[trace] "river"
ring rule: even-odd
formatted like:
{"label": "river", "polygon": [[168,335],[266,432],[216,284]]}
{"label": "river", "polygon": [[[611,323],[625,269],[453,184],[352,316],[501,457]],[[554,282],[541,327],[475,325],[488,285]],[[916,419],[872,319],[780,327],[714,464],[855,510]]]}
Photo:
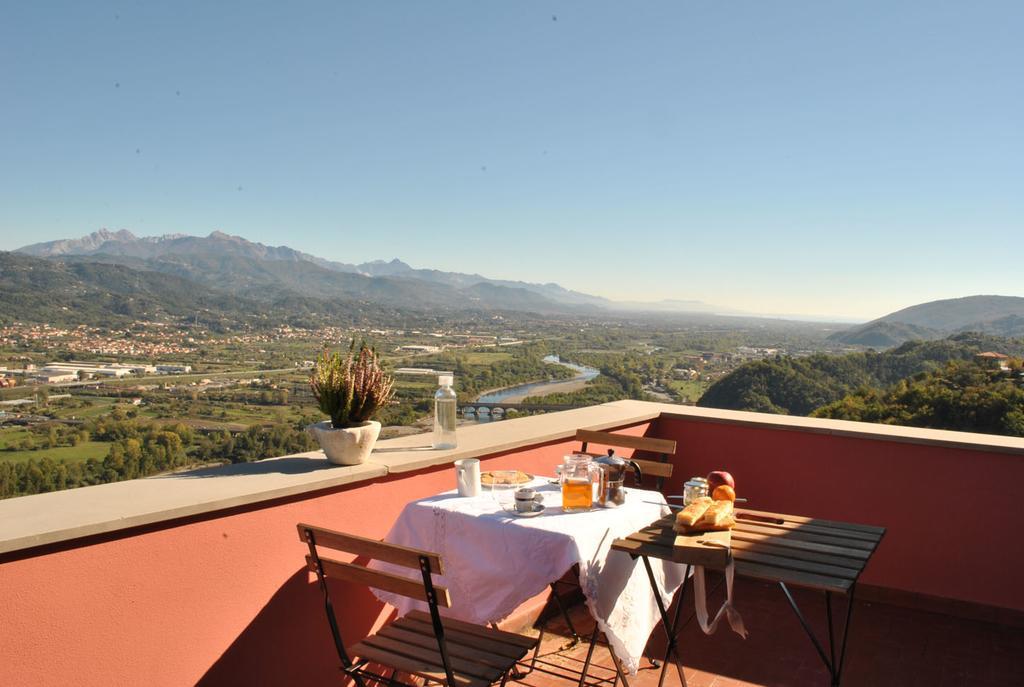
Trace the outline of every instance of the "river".
{"label": "river", "polygon": [[581,386],[597,377],[601,373],[598,369],[569,362],[563,361],[556,355],[548,355],[543,360],[548,363],[562,365],[575,371],[577,374],[574,378],[530,383],[510,387],[485,394],[479,397],[476,401],[487,403],[498,403],[506,400],[513,402],[528,396],[542,396],[548,393],[565,390],[567,384],[573,384]]}

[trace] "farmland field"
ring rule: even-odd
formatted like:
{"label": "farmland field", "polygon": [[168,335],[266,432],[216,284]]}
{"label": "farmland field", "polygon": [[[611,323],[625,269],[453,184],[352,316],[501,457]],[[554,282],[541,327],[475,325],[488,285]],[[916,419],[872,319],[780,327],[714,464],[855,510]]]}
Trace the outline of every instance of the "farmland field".
{"label": "farmland field", "polygon": [[91,458],[101,460],[106,456],[110,446],[110,442],[90,441],[84,442],[76,446],[67,446],[52,448],[45,448],[34,450],[7,450],[7,446],[16,445],[30,433],[25,430],[17,429],[6,429],[0,431],[0,462],[24,462],[30,459],[39,460],[43,458],[49,458],[56,461],[83,462]]}

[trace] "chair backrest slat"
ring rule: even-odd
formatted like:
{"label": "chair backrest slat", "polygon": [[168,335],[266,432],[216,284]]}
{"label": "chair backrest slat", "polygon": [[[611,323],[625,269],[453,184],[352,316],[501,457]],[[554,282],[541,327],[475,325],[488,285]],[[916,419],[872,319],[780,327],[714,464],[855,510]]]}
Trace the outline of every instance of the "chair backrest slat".
{"label": "chair backrest slat", "polygon": [[638,464],[645,476],[649,475],[654,477],[667,478],[672,476],[673,472],[673,463],[663,463],[656,461],[637,459],[632,460]]}
{"label": "chair backrest slat", "polygon": [[297,527],[301,541],[308,543],[307,530],[312,532],[317,546],[345,552],[410,568],[420,569],[420,556],[425,556],[429,561],[431,572],[437,574],[444,574],[442,558],[434,553],[322,528],[299,523]]}
{"label": "chair backrest slat", "polygon": [[[344,580],[423,601],[426,597],[426,590],[422,581],[403,577],[357,565],[320,557],[325,577]],[[434,584],[434,589],[438,606],[450,607],[451,603],[448,588]],[[316,561],[308,554],[305,559],[311,571],[316,572]]]}
{"label": "chair backrest slat", "polygon": [[624,448],[630,448],[654,453],[672,455],[676,450],[676,442],[672,440],[649,437],[639,437],[582,429],[577,429],[575,440],[587,443],[593,442],[603,445]]}

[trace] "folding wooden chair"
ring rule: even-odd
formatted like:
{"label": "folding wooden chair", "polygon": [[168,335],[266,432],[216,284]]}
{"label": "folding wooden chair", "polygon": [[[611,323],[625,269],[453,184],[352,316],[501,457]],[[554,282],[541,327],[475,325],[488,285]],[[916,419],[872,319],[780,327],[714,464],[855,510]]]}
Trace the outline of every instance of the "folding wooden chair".
{"label": "folding wooden chair", "polygon": [[[366,687],[366,680],[394,686],[406,684],[394,679],[399,671],[453,687],[487,687],[498,680],[504,685],[512,668],[535,646],[537,640],[517,634],[441,617],[437,607],[450,607],[449,589],[433,584],[432,575],[444,573],[440,555],[300,523],[297,527],[300,539],[308,545],[307,565],[317,576],[324,598],[325,610],[335,646],[344,671],[360,687]],[[429,613],[414,611],[345,649],[327,583],[328,578],[340,579],[427,602]],[[418,570],[420,580],[370,569],[364,565],[342,562],[320,556],[318,547],[346,552],[370,559]],[[368,668],[373,663],[392,669],[390,676],[381,675]]]}
{"label": "folding wooden chair", "polygon": [[652,476],[656,478],[655,485],[658,492],[663,489],[665,480],[672,476],[673,466],[667,459],[676,452],[676,442],[672,440],[648,437],[637,437],[612,433],[580,429],[576,431],[575,439],[581,442],[581,453],[588,453],[588,443],[593,443],[620,448],[627,448],[659,455],[660,461],[635,458],[630,459],[639,466],[642,475],[635,475],[634,486],[641,486],[642,476]]}

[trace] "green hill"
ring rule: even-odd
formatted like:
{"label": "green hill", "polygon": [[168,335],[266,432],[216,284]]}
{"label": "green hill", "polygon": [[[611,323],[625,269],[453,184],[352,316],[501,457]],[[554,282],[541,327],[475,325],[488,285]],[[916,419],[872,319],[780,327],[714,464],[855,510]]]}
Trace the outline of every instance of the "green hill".
{"label": "green hill", "polygon": [[925,340],[938,339],[959,332],[981,332],[1008,337],[1024,336],[1024,298],[1011,296],[982,295],[935,301],[912,306],[889,314],[860,326],[834,333],[828,339],[840,343],[885,348],[910,340]]}
{"label": "green hill", "polygon": [[815,410],[811,415],[818,417],[961,431],[968,431],[1024,437],[1024,379],[1018,366],[1005,371],[994,365],[969,361],[951,361],[941,368],[903,380],[886,389],[863,389]]}
{"label": "green hill", "polygon": [[712,385],[699,400],[698,406],[783,414],[806,415],[822,406],[837,401],[861,388],[886,387],[913,375],[941,368],[950,361],[971,360],[979,352],[995,349],[1011,355],[1024,355],[1024,341],[1003,339],[981,334],[962,334],[936,341],[914,341],[885,352],[872,351],[839,355],[818,354],[805,357],[782,357],[745,364]]}

